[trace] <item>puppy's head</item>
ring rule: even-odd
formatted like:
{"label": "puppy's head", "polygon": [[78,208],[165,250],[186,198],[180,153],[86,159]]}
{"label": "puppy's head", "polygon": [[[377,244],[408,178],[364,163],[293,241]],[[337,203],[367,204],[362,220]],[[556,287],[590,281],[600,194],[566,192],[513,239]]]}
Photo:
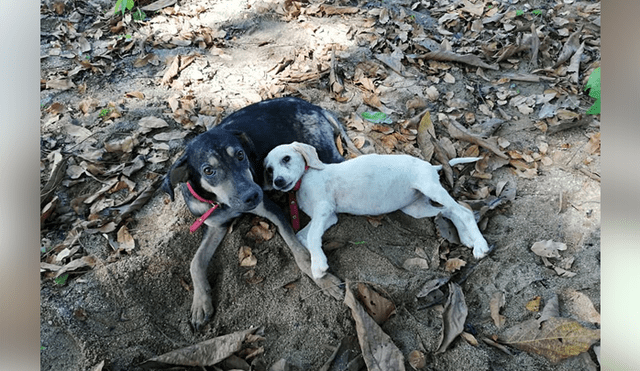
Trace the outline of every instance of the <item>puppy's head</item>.
{"label": "puppy's head", "polygon": [[173,189],[177,184],[189,181],[196,192],[203,197],[225,204],[239,211],[247,211],[256,207],[262,200],[263,194],[261,188],[254,182],[248,155],[243,145],[243,137],[241,133],[230,132],[222,129],[213,130],[213,129],[193,139],[187,146],[184,153],[171,167],[165,177],[162,188],[174,200],[174,194]]}
{"label": "puppy's head", "polygon": [[307,144],[296,142],[289,144],[277,146],[265,157],[264,164],[265,173],[264,178],[265,182],[264,189],[274,189],[285,192],[292,190],[299,179],[303,176],[306,166],[317,169],[322,169],[326,166],[319,160],[316,150],[313,146]]}

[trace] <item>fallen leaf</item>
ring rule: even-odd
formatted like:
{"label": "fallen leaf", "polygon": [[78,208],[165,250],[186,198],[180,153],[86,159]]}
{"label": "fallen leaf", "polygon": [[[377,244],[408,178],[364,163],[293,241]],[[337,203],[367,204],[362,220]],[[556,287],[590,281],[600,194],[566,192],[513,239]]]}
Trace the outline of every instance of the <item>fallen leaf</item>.
{"label": "fallen leaf", "polygon": [[420,122],[418,126],[417,133],[417,138],[416,138],[418,146],[422,153],[424,161],[430,161],[433,155],[435,149],[434,145],[431,140],[431,138],[435,138],[435,131],[430,115],[430,111],[425,111]]}
{"label": "fallen leaf", "polygon": [[466,305],[464,295],[460,286],[455,283],[448,283],[449,294],[446,302],[444,306],[443,319],[443,329],[440,341],[439,346],[435,353],[443,353],[458,335],[462,333],[464,328],[464,324],[468,313],[468,309]]}
{"label": "fallen leaf", "polygon": [[411,367],[416,370],[424,368],[426,365],[426,359],[425,354],[418,350],[413,350],[408,356],[408,361]]}
{"label": "fallen leaf", "polygon": [[457,270],[466,265],[466,263],[464,260],[457,258],[451,258],[453,259],[448,259],[445,264],[445,271],[448,272],[453,272]]}
{"label": "fallen leaf", "polygon": [[258,224],[253,226],[247,234],[246,236],[254,240],[258,243],[270,240],[274,236],[274,232],[270,229],[269,224],[261,220]]}
{"label": "fallen leaf", "polygon": [[461,244],[460,239],[456,228],[454,224],[448,219],[443,217],[440,212],[434,219],[435,224],[440,236],[449,242],[455,244]]}
{"label": "fallen leaf", "polygon": [[403,264],[403,268],[406,270],[417,270],[428,269],[428,263],[426,259],[422,258],[410,258],[405,260]]}
{"label": "fallen leaf", "polygon": [[240,247],[238,256],[239,258],[239,262],[240,266],[247,267],[252,267],[256,265],[257,263],[257,259],[252,253],[252,249],[248,246],[244,246]]}
{"label": "fallen leaf", "polygon": [[417,298],[426,297],[427,295],[443,286],[445,284],[449,282],[450,278],[448,277],[441,277],[443,278],[438,278],[427,281],[422,287],[418,294],[416,296]]}
{"label": "fallen leaf", "polygon": [[478,342],[476,338],[471,334],[463,331],[460,335],[466,341],[471,345],[473,346],[477,346],[478,344]]}
{"label": "fallen leaf", "polygon": [[164,368],[176,366],[186,366],[199,367],[212,366],[220,362],[230,356],[234,353],[240,351],[248,335],[253,333],[258,329],[254,328],[214,338],[186,347],[175,350],[150,359],[140,365],[145,368]]}
{"label": "fallen leaf", "polygon": [[135,241],[134,239],[129,232],[127,226],[123,226],[118,230],[117,235],[117,241],[119,245],[119,247],[124,249],[124,250],[128,252],[132,251],[135,247]]}
{"label": "fallen leaf", "polygon": [[396,308],[393,302],[385,298],[375,291],[371,289],[366,285],[358,282],[357,289],[358,297],[363,304],[367,312],[379,326],[382,324],[391,316],[395,314]]}
{"label": "fallen leaf", "polygon": [[499,313],[501,308],[505,305],[505,296],[503,292],[495,292],[492,296],[490,303],[490,310],[491,318],[493,319],[494,323],[498,329],[502,327],[506,320],[504,316]]}
{"label": "fallen leaf", "polygon": [[539,327],[538,322],[534,319],[528,320],[506,330],[500,338],[501,343],[532,353],[544,356],[554,364],[564,359],[575,356],[583,352],[588,351],[592,344],[600,340],[600,330],[594,330],[583,327],[577,322],[569,318],[552,317],[547,320]]}
{"label": "fallen leaf", "polygon": [[129,92],[125,94],[126,97],[133,98],[144,99],[144,95],[142,92],[136,91],[134,92]]}
{"label": "fallen leaf", "polygon": [[155,129],[162,128],[170,125],[163,119],[151,116],[147,116],[139,120],[138,123],[140,127],[139,131],[141,134],[145,134]]}
{"label": "fallen leaf", "polygon": [[558,251],[562,250],[566,250],[567,248],[566,244],[559,242],[555,242],[552,240],[545,240],[543,241],[538,241],[532,245],[531,250],[537,255],[542,257],[551,258],[559,258],[560,256]]}
{"label": "fallen leaf", "polygon": [[565,302],[570,312],[577,316],[581,320],[593,323],[600,325],[601,321],[600,319],[600,315],[587,295],[583,293],[578,291],[570,290],[567,294],[569,300]]}
{"label": "fallen leaf", "polygon": [[359,303],[355,298],[350,288],[350,281],[346,281],[346,293],[344,302],[351,310],[352,315],[356,323],[356,330],[360,346],[365,363],[369,371],[385,371],[390,370],[405,371],[404,358],[401,352],[392,341],[390,337],[382,331],[382,330]]}
{"label": "fallen leaf", "polygon": [[528,302],[527,303],[525,307],[528,310],[533,312],[537,312],[540,311],[541,302],[541,298],[540,296],[536,296],[536,297]]}

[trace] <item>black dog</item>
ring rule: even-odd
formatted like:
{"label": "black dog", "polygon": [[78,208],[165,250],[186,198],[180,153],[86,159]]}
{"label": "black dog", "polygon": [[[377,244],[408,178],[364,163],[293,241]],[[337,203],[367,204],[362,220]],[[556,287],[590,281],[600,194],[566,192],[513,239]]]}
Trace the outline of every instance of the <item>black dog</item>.
{"label": "black dog", "polygon": [[[357,152],[341,125],[333,115],[319,107],[296,98],[279,98],[250,105],[228,116],[220,124],[195,138],[188,144],[184,153],[171,167],[164,180],[162,188],[174,200],[173,188],[180,182],[183,196],[190,211],[201,218],[192,226],[192,231],[204,223],[207,227],[202,241],[191,263],[190,269],[194,288],[194,296],[192,306],[192,323],[197,330],[214,314],[209,285],[206,275],[207,265],[224,236],[231,221],[243,213],[250,213],[264,217],[274,223],[292,252],[298,267],[311,278],[309,252],[297,239],[293,230],[281,209],[265,196],[259,184],[263,184],[263,160],[274,147],[296,141],[310,144],[316,148],[320,159],[328,164],[345,161],[335,146],[334,136],[336,132],[343,138],[351,150]],[[341,280],[327,273],[323,278],[314,280],[324,291],[340,300],[343,294],[339,286]]]}

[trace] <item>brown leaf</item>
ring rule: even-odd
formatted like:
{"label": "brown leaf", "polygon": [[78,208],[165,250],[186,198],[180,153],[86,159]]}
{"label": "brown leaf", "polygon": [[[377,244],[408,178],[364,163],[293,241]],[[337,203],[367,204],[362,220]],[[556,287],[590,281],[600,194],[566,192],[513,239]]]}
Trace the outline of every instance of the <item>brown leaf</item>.
{"label": "brown leaf", "polygon": [[172,351],[150,359],[140,365],[146,368],[165,368],[168,366],[188,366],[197,367],[212,366],[218,363],[242,349],[242,345],[248,335],[256,331],[256,328],[241,331],[207,340],[194,345]]}
{"label": "brown leaf", "polygon": [[241,247],[240,247],[238,255],[239,261],[240,266],[247,267],[252,267],[256,265],[257,263],[257,259],[252,253],[252,249],[248,246],[243,246]]}
{"label": "brown leaf", "polygon": [[133,98],[144,99],[144,95],[142,92],[136,91],[134,92],[129,92],[125,94],[126,97]]}
{"label": "brown leaf", "polygon": [[495,292],[492,296],[490,303],[490,310],[491,316],[497,328],[501,328],[505,322],[505,317],[499,313],[501,308],[505,305],[505,296],[503,292]]}
{"label": "brown leaf", "polygon": [[129,252],[135,248],[135,241],[129,232],[127,226],[123,226],[118,230],[117,235],[117,241],[119,245],[120,248],[124,248],[127,252]]}
{"label": "brown leaf", "polygon": [[570,290],[567,294],[569,300],[565,303],[571,313],[575,314],[580,320],[591,322],[599,325],[601,322],[600,315],[587,295],[578,291]]}
{"label": "brown leaf", "polygon": [[557,67],[561,64],[570,59],[573,54],[577,51],[580,46],[580,37],[582,33],[582,27],[580,27],[568,38],[565,44],[564,44],[554,68]]}
{"label": "brown leaf", "polygon": [[453,61],[463,63],[474,66],[484,68],[495,70],[500,68],[496,65],[489,65],[482,61],[478,56],[469,54],[465,55],[458,54],[450,51],[442,50],[437,50],[439,51],[434,51],[421,55],[415,57],[415,59],[424,59],[442,61]]}
{"label": "brown leaf", "polygon": [[393,302],[385,298],[367,286],[361,283],[358,283],[357,290],[358,297],[364,305],[367,312],[374,320],[379,325],[383,324],[391,315],[395,314],[396,308]]}
{"label": "brown leaf", "polygon": [[355,298],[350,288],[350,282],[346,281],[346,293],[344,302],[351,310],[352,315],[356,323],[356,329],[360,346],[368,371],[384,371],[391,370],[404,371],[404,358],[401,351],[397,348],[388,335],[384,333],[372,318],[368,315],[364,309]]}
{"label": "brown leaf", "polygon": [[460,286],[454,283],[449,283],[449,295],[444,307],[443,318],[443,330],[439,346],[435,353],[443,353],[458,335],[462,333],[464,328],[464,324],[468,313],[468,309],[466,305],[464,295]]}
{"label": "brown leaf", "polygon": [[540,310],[541,302],[541,298],[540,296],[536,296],[536,297],[529,301],[525,306],[527,310],[534,312],[539,312]]}
{"label": "brown leaf", "polygon": [[454,120],[440,120],[443,124],[448,130],[449,133],[453,138],[466,141],[480,146],[494,153],[500,157],[504,159],[508,159],[508,156],[505,154],[498,148],[494,145],[488,141],[482,138],[476,136],[471,133],[461,125]]}
{"label": "brown leaf", "polygon": [[76,86],[70,79],[58,78],[60,79],[55,79],[47,81],[46,84],[46,88],[49,89],[54,89],[67,90],[76,87]]}
{"label": "brown leaf", "polygon": [[547,320],[539,327],[538,322],[534,319],[528,320],[520,324],[506,330],[500,338],[501,343],[532,353],[544,356],[552,362],[556,363],[564,359],[575,356],[583,352],[588,351],[592,344],[600,340],[600,330],[594,330],[583,327],[577,322],[569,318],[552,317]]}
{"label": "brown leaf", "polygon": [[253,226],[246,236],[256,241],[257,243],[270,240],[274,236],[274,232],[269,228],[269,224],[263,221],[260,221],[259,224]]}
{"label": "brown leaf", "polygon": [[408,356],[408,361],[412,368],[416,369],[421,369],[425,367],[426,365],[426,359],[425,354],[418,350],[413,350]]}
{"label": "brown leaf", "polygon": [[178,75],[180,64],[180,56],[178,55],[176,56],[175,56],[171,64],[167,70],[164,74],[161,81],[162,85],[166,85],[170,83],[173,78]]}
{"label": "brown leaf", "polygon": [[448,272],[453,272],[457,270],[466,265],[466,263],[464,260],[457,258],[451,258],[453,259],[448,259],[445,264],[445,271]]}
{"label": "brown leaf", "polygon": [[538,241],[532,245],[531,249],[536,255],[548,258],[560,258],[560,255],[558,251],[562,250],[566,250],[567,247],[566,244],[559,242],[555,242],[551,240],[546,240],[542,241]]}
{"label": "brown leaf", "polygon": [[432,143],[431,138],[435,138],[435,131],[430,115],[430,111],[425,111],[420,122],[418,126],[417,133],[417,138],[416,140],[425,161],[430,161],[432,157],[435,150],[434,144]]}

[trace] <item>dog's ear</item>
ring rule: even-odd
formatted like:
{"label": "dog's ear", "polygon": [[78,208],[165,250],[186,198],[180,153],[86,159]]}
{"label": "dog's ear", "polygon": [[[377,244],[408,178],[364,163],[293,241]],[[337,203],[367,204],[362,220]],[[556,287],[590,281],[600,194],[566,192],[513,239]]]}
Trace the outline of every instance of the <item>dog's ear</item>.
{"label": "dog's ear", "polygon": [[187,164],[187,154],[185,153],[173,164],[165,176],[161,189],[170,196],[171,201],[174,201],[174,188],[178,183],[185,182],[189,179],[189,172]]}
{"label": "dog's ear", "polygon": [[317,169],[324,169],[325,165],[319,160],[316,149],[312,146],[304,143],[294,142],[290,144],[294,150],[300,153],[303,157],[307,165],[312,168]]}

